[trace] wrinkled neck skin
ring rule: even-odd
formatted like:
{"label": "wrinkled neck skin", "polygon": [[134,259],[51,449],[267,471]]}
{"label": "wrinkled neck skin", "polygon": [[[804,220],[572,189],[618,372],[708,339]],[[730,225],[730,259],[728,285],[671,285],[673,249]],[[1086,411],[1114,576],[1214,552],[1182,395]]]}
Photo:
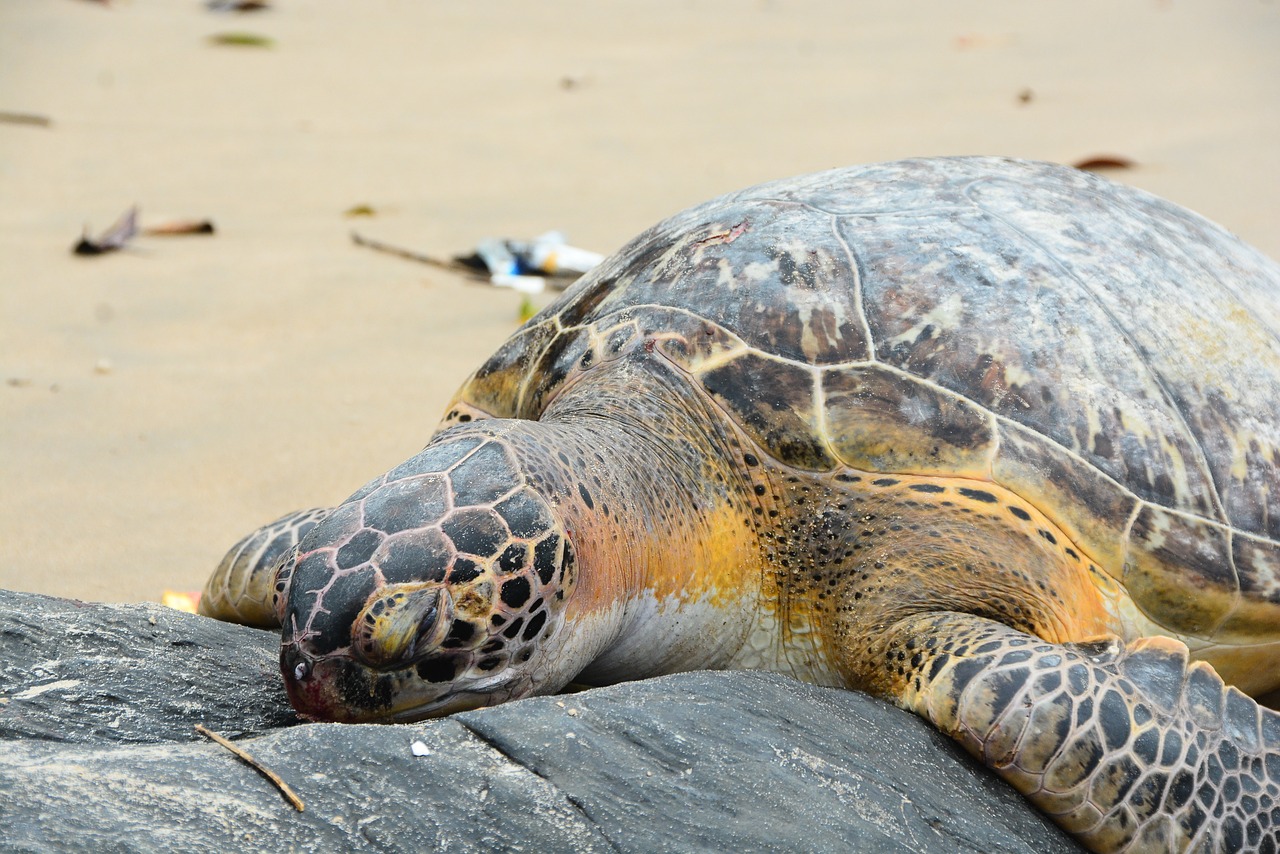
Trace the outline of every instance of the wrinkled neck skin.
{"label": "wrinkled neck skin", "polygon": [[724,666],[741,649],[759,607],[761,580],[760,551],[741,513],[749,487],[737,475],[732,460],[742,452],[718,413],[699,410],[706,398],[674,387],[686,381],[679,372],[658,362],[661,357],[639,354],[598,369],[562,391],[537,422],[498,421],[530,477],[551,501],[576,552],[580,574],[566,610],[569,633],[561,642],[582,670],[573,680],[585,684],[601,684],[693,668]]}

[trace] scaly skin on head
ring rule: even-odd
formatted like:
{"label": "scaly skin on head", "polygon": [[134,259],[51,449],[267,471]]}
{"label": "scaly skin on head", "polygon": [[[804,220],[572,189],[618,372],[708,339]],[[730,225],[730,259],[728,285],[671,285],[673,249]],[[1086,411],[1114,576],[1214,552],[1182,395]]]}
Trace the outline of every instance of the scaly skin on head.
{"label": "scaly skin on head", "polygon": [[[710,651],[735,649],[747,628],[749,608],[738,625],[726,623],[719,609],[700,617],[695,605],[729,589],[736,598],[759,587],[759,564],[750,559],[752,538],[745,526],[728,524],[726,512],[744,490],[725,461],[727,438],[690,429],[693,416],[664,385],[681,379],[624,359],[601,370],[615,373],[604,388],[584,383],[561,394],[539,422],[487,418],[441,432],[423,452],[357,492],[303,540],[291,571],[283,624],[282,672],[293,704],[308,717],[344,720],[410,720],[557,690],[594,662],[590,676],[608,679],[620,650],[624,647],[626,675],[672,670],[690,642]],[[644,618],[652,609],[690,607],[681,632],[645,633]]]}
{"label": "scaly skin on head", "polygon": [[302,542],[293,568],[283,618],[282,670],[293,704],[310,717],[346,720],[418,717],[498,702],[532,691],[553,665],[546,655],[538,656],[535,642],[557,635],[563,627],[565,600],[575,588],[576,559],[561,522],[517,466],[501,421],[450,430],[418,455],[357,492]]}

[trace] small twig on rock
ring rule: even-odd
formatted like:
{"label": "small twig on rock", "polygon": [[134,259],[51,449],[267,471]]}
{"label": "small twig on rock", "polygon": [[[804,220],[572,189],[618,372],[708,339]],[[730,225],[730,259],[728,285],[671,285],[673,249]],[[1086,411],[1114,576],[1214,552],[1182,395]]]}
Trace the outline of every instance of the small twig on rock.
{"label": "small twig on rock", "polygon": [[199,724],[195,724],[195,730],[227,749],[256,770],[276,785],[289,802],[300,812],[304,811],[304,804],[288,785],[275,773],[263,765],[250,754],[237,746],[231,741]]}

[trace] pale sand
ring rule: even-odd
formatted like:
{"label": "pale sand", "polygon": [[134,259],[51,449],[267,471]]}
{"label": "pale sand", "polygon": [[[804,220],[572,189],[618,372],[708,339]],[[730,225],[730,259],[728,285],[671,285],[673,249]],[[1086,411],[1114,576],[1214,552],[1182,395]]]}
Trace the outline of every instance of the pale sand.
{"label": "pale sand", "polygon": [[[559,227],[578,245],[609,252],[661,217],[729,189],[821,168],[914,155],[996,153],[1068,162],[1093,154],[1125,154],[1140,166],[1114,176],[1194,208],[1280,256],[1280,4],[1273,2],[826,2],[426,3],[415,0],[283,0],[261,15],[215,16],[193,0],[124,0],[105,8],[86,1],[0,3],[0,110],[47,114],[51,128],[0,124],[0,381],[0,586],[90,599],[153,600],[166,588],[197,589],[224,549],[251,528],[293,508],[332,503],[423,446],[454,387],[514,328],[519,297],[350,245],[348,229],[441,254],[466,250],[486,235],[528,236]],[[220,232],[213,238],[142,239],[127,253],[85,260],[68,253],[84,222],[100,230],[135,201],[145,218],[212,217]],[[236,29],[273,37],[272,50],[210,46],[207,35]],[[375,219],[345,220],[343,211],[360,202],[377,208]]]}

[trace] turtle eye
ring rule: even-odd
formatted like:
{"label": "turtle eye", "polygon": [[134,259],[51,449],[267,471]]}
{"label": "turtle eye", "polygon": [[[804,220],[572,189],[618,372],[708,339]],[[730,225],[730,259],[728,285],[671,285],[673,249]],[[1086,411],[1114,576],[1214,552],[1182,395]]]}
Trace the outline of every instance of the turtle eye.
{"label": "turtle eye", "polygon": [[435,583],[389,585],[367,603],[352,625],[352,653],[369,666],[378,669],[395,669],[420,661],[439,647],[450,631],[454,615],[452,598],[444,587]]}

